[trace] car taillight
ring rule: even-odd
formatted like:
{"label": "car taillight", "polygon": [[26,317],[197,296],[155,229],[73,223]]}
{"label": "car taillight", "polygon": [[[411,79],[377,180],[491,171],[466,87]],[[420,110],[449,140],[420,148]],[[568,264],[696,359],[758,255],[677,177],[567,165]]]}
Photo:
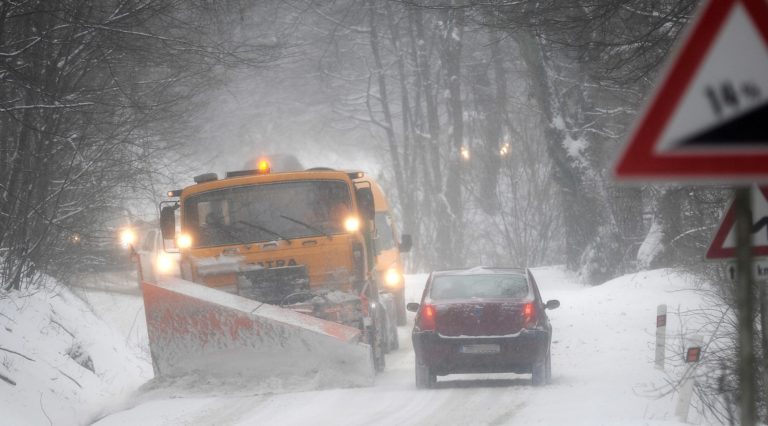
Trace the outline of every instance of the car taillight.
{"label": "car taillight", "polygon": [[427,304],[422,307],[419,322],[419,326],[420,330],[425,331],[434,331],[436,328],[436,308],[432,305]]}
{"label": "car taillight", "polygon": [[534,303],[530,302],[524,305],[522,311],[524,327],[526,327],[534,325],[536,321],[536,309]]}

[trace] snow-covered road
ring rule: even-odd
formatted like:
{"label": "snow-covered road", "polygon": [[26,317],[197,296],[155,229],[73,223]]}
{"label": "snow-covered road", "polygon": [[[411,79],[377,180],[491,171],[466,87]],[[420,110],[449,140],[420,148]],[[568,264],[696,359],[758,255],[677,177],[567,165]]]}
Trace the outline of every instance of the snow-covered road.
{"label": "snow-covered road", "polygon": [[[560,268],[541,268],[535,272],[544,299],[560,299],[562,307],[550,313],[554,329],[553,346],[553,384],[540,388],[530,386],[529,376],[509,374],[440,377],[436,389],[417,390],[414,385],[414,356],[410,340],[411,314],[408,326],[399,328],[401,348],[388,356],[386,371],[377,376],[375,386],[367,388],[308,390],[283,387],[278,382],[252,387],[200,390],[195,382],[177,383],[168,387],[156,385],[142,390],[125,403],[124,409],[100,420],[97,425],[247,425],[251,424],[306,425],[416,424],[420,425],[529,423],[549,425],[679,424],[673,416],[676,393],[661,397],[668,375],[653,368],[653,345],[656,305],[660,303],[684,307],[697,307],[701,299],[693,293],[679,290],[692,286],[685,276],[668,270],[641,273],[620,278],[598,287],[586,288]],[[128,295],[91,295],[90,300],[104,316],[135,316],[135,310],[140,308],[140,298]],[[407,301],[418,301],[426,275],[412,275],[407,280]],[[110,321],[136,338],[145,325],[119,318]]]}

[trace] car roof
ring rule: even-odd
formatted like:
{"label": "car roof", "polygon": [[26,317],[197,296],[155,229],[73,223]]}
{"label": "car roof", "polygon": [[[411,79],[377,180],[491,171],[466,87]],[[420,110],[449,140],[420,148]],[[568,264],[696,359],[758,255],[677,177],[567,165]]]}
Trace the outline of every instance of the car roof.
{"label": "car roof", "polygon": [[469,268],[443,270],[433,271],[432,275],[436,276],[445,275],[461,275],[498,274],[502,275],[509,274],[525,275],[526,270],[524,268],[514,267],[477,266]]}

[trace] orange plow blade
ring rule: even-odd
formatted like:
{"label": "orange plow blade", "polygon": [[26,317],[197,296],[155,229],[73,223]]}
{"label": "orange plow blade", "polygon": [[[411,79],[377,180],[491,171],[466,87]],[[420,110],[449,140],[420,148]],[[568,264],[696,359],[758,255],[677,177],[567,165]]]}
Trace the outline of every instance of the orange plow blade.
{"label": "orange plow blade", "polygon": [[332,382],[332,386],[367,386],[372,384],[374,375],[370,346],[361,342],[361,333],[359,329],[305,315],[286,309],[237,296],[177,278],[173,278],[157,282],[142,282],[150,350],[156,377],[179,377],[200,373],[225,379],[230,378],[262,380],[277,377],[325,378]]}

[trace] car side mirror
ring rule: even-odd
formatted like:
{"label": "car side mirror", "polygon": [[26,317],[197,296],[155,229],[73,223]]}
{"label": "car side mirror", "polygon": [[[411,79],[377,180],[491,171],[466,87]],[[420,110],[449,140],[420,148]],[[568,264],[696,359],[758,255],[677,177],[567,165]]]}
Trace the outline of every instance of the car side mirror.
{"label": "car side mirror", "polygon": [[412,246],[412,236],[409,234],[402,234],[401,237],[401,241],[399,247],[399,252],[402,253],[407,253],[411,250]]}
{"label": "car side mirror", "polygon": [[420,306],[420,304],[419,303],[415,303],[411,302],[413,303],[408,303],[406,306],[407,311],[413,312],[417,312],[419,310]]}
{"label": "car side mirror", "polygon": [[172,206],[164,206],[161,210],[160,224],[161,230],[162,235],[164,240],[175,240],[175,208]]}
{"label": "car side mirror", "polygon": [[551,300],[548,300],[545,305],[545,308],[549,310],[555,309],[559,307],[561,305],[560,304],[559,300],[553,300],[555,299]]}

